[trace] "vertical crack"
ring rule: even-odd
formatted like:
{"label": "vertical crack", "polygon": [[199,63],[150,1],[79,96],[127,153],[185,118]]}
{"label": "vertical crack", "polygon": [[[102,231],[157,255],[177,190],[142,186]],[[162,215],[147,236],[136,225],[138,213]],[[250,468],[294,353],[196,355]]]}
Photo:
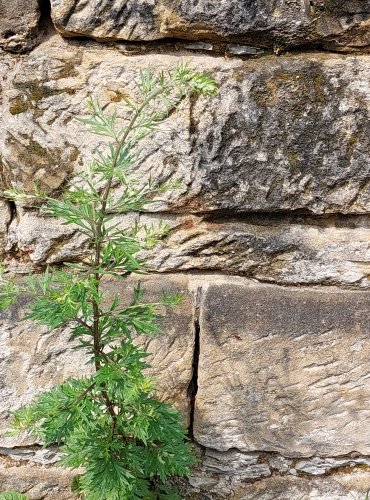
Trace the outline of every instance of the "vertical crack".
{"label": "vertical crack", "polygon": [[17,206],[13,200],[6,200],[6,204],[8,205],[9,211],[9,218],[6,224],[5,235],[8,236],[9,230],[11,224],[17,217],[18,216],[17,211]]}
{"label": "vertical crack", "polygon": [[194,440],[194,422],[195,408],[196,398],[198,390],[198,371],[200,352],[200,323],[199,319],[200,313],[200,305],[201,287],[197,287],[195,292],[194,303],[194,347],[192,367],[192,377],[188,386],[187,395],[189,400],[190,408],[190,420],[188,430],[189,439]]}
{"label": "vertical crack", "polygon": [[50,0],[38,0],[39,9],[40,13],[40,19],[50,18],[51,8],[51,4]]}
{"label": "vertical crack", "polygon": [[17,219],[18,216],[16,203],[12,200],[6,200],[6,202],[9,212],[9,216],[7,222],[6,220],[5,231],[3,237],[3,242],[4,246],[2,250],[2,255],[4,258],[4,252],[8,253],[13,251],[14,249],[15,244],[14,243],[10,244],[9,233],[12,222]]}
{"label": "vertical crack", "polygon": [[54,32],[55,30],[52,20],[51,15],[51,4],[50,0],[38,0],[40,15],[39,21],[38,25],[41,36],[45,36]]}
{"label": "vertical crack", "polygon": [[12,200],[7,200],[7,203],[9,208],[10,216],[9,220],[7,224],[7,231],[8,231],[10,226],[14,219],[16,219],[17,215],[17,210],[16,203]]}

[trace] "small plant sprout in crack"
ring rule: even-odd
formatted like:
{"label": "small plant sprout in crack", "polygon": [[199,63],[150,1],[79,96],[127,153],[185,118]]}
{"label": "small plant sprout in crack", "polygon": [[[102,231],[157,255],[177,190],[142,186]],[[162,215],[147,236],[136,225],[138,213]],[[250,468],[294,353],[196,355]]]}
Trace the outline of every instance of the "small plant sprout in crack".
{"label": "small plant sprout in crack", "polygon": [[[76,177],[57,200],[46,196],[39,190],[32,195],[16,190],[6,190],[3,195],[15,202],[33,201],[40,204],[43,212],[75,226],[88,238],[90,254],[82,263],[67,263],[60,269],[47,268],[43,274],[30,275],[24,283],[1,274],[0,307],[6,310],[21,294],[29,297],[27,318],[53,329],[69,327],[73,346],[83,350],[94,369],[91,376],[72,378],[37,397],[33,403],[13,413],[12,434],[27,432],[41,440],[46,446],[56,442],[62,448],[62,465],[75,469],[82,467],[84,472],[75,478],[73,488],[77,495],[89,500],[108,500],[178,498],[166,485],[170,476],[186,476],[195,459],[177,410],[154,397],[154,384],[143,372],[149,365],[144,361],[149,354],[134,343],[133,336],[154,336],[160,334],[161,308],[177,306],[182,296],[165,293],[156,303],[145,303],[143,290],[139,284],[134,288],[131,301],[123,307],[118,296],[108,297],[101,286],[104,279],[117,279],[124,287],[128,274],[145,272],[145,264],[135,255],[144,248],[151,248],[166,231],[166,226],[144,227],[137,222],[123,229],[114,222],[115,213],[142,212],[162,192],[169,189],[170,185],[159,185],[149,178],[145,184],[134,175],[141,161],[138,145],[164,121],[188,95],[214,96],[218,90],[215,81],[205,74],[196,72],[181,63],[172,72],[155,74],[149,70],[141,71],[136,86],[136,97],[124,97],[126,119],[118,119],[116,112],[109,114],[93,99],[88,102],[89,117],[78,118],[93,133],[106,138],[106,147],[100,149],[82,174]],[[119,195],[112,190],[119,184]]]}

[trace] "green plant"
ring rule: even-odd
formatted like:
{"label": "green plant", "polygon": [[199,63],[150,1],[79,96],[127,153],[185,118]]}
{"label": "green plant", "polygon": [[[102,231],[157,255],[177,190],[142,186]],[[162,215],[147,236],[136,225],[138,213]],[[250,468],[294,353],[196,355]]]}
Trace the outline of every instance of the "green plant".
{"label": "green plant", "polygon": [[20,493],[16,492],[9,491],[7,492],[0,493],[0,500],[28,500],[28,497]]}
{"label": "green plant", "polygon": [[[176,498],[165,486],[167,478],[174,475],[186,475],[194,459],[178,411],[153,397],[154,383],[144,374],[146,353],[134,344],[132,335],[159,335],[160,308],[176,306],[182,296],[164,294],[157,303],[145,303],[140,285],[135,287],[131,303],[123,307],[117,296],[108,298],[101,287],[107,277],[125,281],[127,274],[145,272],[145,265],[134,256],[143,248],[151,246],[167,231],[163,224],[156,228],[136,224],[122,229],[114,222],[115,213],[142,212],[159,192],[169,189],[169,185],[155,185],[150,178],[144,185],[135,176],[135,169],[140,162],[137,145],[173,112],[187,94],[215,95],[217,89],[214,81],[204,74],[192,72],[187,66],[180,65],[170,74],[153,75],[150,70],[141,72],[135,98],[125,97],[127,119],[119,119],[116,113],[108,114],[93,100],[88,102],[89,118],[79,118],[92,132],[109,139],[105,150],[99,150],[83,174],[76,178],[60,199],[53,199],[40,193],[28,194],[16,189],[5,192],[5,196],[19,202],[32,201],[42,203],[42,210],[50,216],[60,218],[67,224],[75,224],[89,240],[91,253],[85,263],[66,263],[62,269],[46,269],[42,275],[31,275],[23,285],[2,275],[0,290],[0,307],[5,308],[14,303],[20,293],[31,294],[27,317],[53,329],[70,326],[71,340],[86,352],[95,370],[90,377],[70,379],[38,397],[34,403],[15,412],[13,416],[13,433],[28,431],[42,440],[46,444],[57,443],[63,446],[62,465],[74,468],[83,467],[85,472],[74,480],[74,490],[88,500],[119,500],[139,498]],[[116,195],[113,188],[120,183],[121,193]]]}

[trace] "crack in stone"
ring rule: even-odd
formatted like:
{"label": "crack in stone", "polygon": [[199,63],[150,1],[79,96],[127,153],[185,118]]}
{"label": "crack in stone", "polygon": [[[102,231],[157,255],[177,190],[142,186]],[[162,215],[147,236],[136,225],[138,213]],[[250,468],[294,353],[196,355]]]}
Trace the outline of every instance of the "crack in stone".
{"label": "crack in stone", "polygon": [[190,421],[188,429],[189,438],[194,441],[194,426],[195,406],[198,389],[198,370],[200,351],[200,325],[199,321],[200,309],[200,300],[202,289],[199,285],[194,292],[194,309],[193,316],[194,338],[194,346],[192,368],[192,377],[187,389],[187,395],[189,399],[190,407]]}
{"label": "crack in stone", "polygon": [[39,26],[44,24],[45,21],[51,21],[51,4],[50,0],[38,0],[38,2],[40,14]]}
{"label": "crack in stone", "polygon": [[10,218],[6,226],[6,233],[7,235],[10,227],[10,226],[12,223],[17,217],[17,207],[15,202],[11,200],[6,200],[6,202],[8,205],[10,213]]}

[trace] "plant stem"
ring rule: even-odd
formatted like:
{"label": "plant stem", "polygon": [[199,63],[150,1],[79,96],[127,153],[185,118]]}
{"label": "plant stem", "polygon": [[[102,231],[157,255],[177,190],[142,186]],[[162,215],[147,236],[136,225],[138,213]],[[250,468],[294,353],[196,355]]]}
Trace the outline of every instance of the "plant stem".
{"label": "plant stem", "polygon": [[[121,139],[117,141],[117,144],[112,164],[112,172],[103,191],[102,195],[99,201],[100,205],[99,215],[96,219],[96,206],[93,207],[94,219],[94,234],[95,252],[93,266],[96,270],[94,274],[96,285],[96,293],[99,294],[101,275],[98,270],[100,265],[103,233],[102,232],[104,221],[107,215],[107,204],[112,185],[115,170],[118,162],[119,156],[124,146],[129,135],[133,129],[136,121],[147,105],[161,93],[164,89],[157,89],[148,96],[136,110],[133,115]],[[100,324],[99,320],[101,315],[97,301],[93,299],[92,303],[93,307],[93,321],[94,351],[101,354],[102,350],[100,340]],[[101,365],[98,356],[95,356],[95,368],[97,372]]]}
{"label": "plant stem", "polygon": [[[111,174],[108,179],[107,184],[99,200],[100,208],[98,217],[96,217],[96,206],[93,202],[93,213],[94,221],[93,225],[94,231],[94,242],[95,248],[93,266],[95,270],[94,275],[96,291],[96,295],[99,295],[100,284],[102,276],[98,270],[101,263],[101,256],[103,237],[103,227],[105,219],[107,215],[107,205],[111,189],[115,171],[121,151],[125,145],[128,137],[134,126],[136,121],[149,102],[160,94],[161,90],[157,90],[151,93],[136,110],[133,115],[122,137],[117,143],[115,153],[112,164]],[[93,344],[95,355],[94,363],[96,372],[100,370],[101,365],[100,356],[107,358],[101,345],[100,319],[101,314],[97,300],[93,299],[92,303],[93,309],[93,324],[92,328],[93,336]],[[107,408],[112,418],[112,432],[114,433],[117,421],[117,416],[114,410],[114,406],[106,391],[101,392]]]}

